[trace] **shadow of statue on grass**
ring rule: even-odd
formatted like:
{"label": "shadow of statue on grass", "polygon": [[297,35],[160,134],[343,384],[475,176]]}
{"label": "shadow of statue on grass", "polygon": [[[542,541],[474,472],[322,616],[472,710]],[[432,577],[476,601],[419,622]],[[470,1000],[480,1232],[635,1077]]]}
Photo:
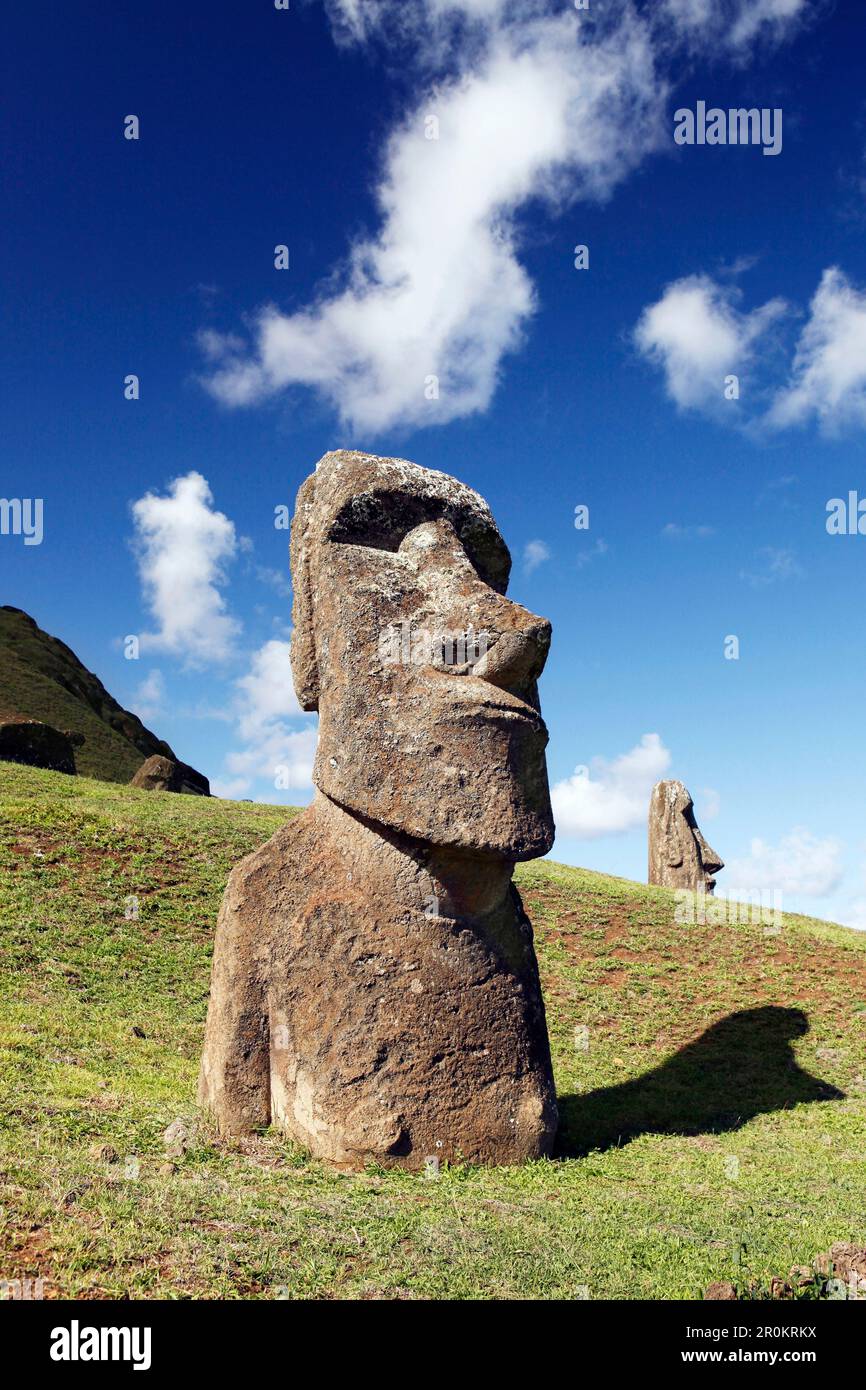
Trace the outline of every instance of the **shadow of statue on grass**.
{"label": "shadow of statue on grass", "polygon": [[807,1015],[799,1009],[765,1006],[731,1014],[719,1021],[657,1068],[634,1080],[586,1093],[559,1097],[560,1123],[556,1154],[564,1158],[584,1156],[590,1152],[623,1145],[639,1135],[650,1133],[692,1135],[735,1131],[759,1114],[786,1109],[800,1103],[845,1099],[845,1093],[798,1067],[791,1043],[809,1030]]}

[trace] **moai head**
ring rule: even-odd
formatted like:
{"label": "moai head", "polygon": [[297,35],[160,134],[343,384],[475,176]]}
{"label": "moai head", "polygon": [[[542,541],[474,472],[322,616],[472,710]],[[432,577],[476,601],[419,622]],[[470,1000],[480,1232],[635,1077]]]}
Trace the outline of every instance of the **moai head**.
{"label": "moai head", "polygon": [[660,781],[652,791],[649,815],[649,883],[663,886],[712,892],[715,885],[715,875],[725,864],[704,839],[695,821],[692,797],[681,781]]}
{"label": "moai head", "polygon": [[406,461],[347,451],[327,453],[299,490],[290,540],[294,594],[292,664],[295,688],[303,709],[320,711],[320,729],[313,781],[329,798],[353,812],[421,840],[518,860],[544,855],[554,841],[544,750],[549,736],[539,712],[537,684],[550,644],[551,624],[504,597],[510,569],[510,554],[482,497],[453,478]]}

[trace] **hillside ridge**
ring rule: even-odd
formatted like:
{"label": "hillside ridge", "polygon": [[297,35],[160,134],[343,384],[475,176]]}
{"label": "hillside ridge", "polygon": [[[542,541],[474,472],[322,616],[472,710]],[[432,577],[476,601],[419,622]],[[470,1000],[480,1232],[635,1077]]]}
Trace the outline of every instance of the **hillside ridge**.
{"label": "hillside ridge", "polygon": [[169,744],[146,727],[139,717],[119,704],[96,674],[87,669],[66,642],[42,630],[30,614],[10,604],[0,606],[0,719],[19,717],[41,721],[61,730],[84,735],[85,743],[75,751],[78,772],[104,780],[127,783],[145,759],[157,753],[178,761]]}

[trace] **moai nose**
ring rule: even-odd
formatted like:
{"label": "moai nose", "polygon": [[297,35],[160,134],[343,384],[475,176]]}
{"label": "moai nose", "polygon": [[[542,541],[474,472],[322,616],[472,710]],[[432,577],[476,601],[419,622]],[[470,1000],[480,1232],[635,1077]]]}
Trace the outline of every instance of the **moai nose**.
{"label": "moai nose", "polygon": [[701,857],[704,868],[711,874],[715,874],[725,867],[724,864],[717,852],[710,847],[702,835],[699,832],[698,836],[701,852]]}
{"label": "moai nose", "polygon": [[516,621],[513,628],[504,627],[511,615],[506,611],[502,617],[503,630],[473,669],[473,674],[500,688],[522,693],[527,692],[538,679],[545,664],[551,641],[551,625],[547,620],[539,618],[518,606],[505,600],[503,605],[513,611]]}
{"label": "moai nose", "polygon": [[442,618],[454,619],[458,627],[472,626],[476,634],[485,635],[486,651],[472,667],[472,674],[498,687],[519,695],[533,697],[533,688],[545,665],[551,642],[551,624],[495,591],[477,573],[457,533],[449,521],[441,519],[419,525],[404,538],[399,551],[411,557],[425,577],[432,596],[439,601]]}

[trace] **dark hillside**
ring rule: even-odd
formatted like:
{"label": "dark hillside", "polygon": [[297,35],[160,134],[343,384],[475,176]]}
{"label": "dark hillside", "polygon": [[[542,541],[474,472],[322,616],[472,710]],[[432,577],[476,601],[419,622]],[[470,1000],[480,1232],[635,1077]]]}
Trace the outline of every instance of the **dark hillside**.
{"label": "dark hillside", "polygon": [[88,671],[65,643],[43,631],[28,614],[9,605],[0,607],[0,719],[16,716],[39,720],[60,730],[84,734],[85,744],[76,750],[76,763],[79,773],[108,781],[128,782],[143,761],[154,753],[176,758],[169,745],[148,730],[137,716],[121,707],[92,672]]}

